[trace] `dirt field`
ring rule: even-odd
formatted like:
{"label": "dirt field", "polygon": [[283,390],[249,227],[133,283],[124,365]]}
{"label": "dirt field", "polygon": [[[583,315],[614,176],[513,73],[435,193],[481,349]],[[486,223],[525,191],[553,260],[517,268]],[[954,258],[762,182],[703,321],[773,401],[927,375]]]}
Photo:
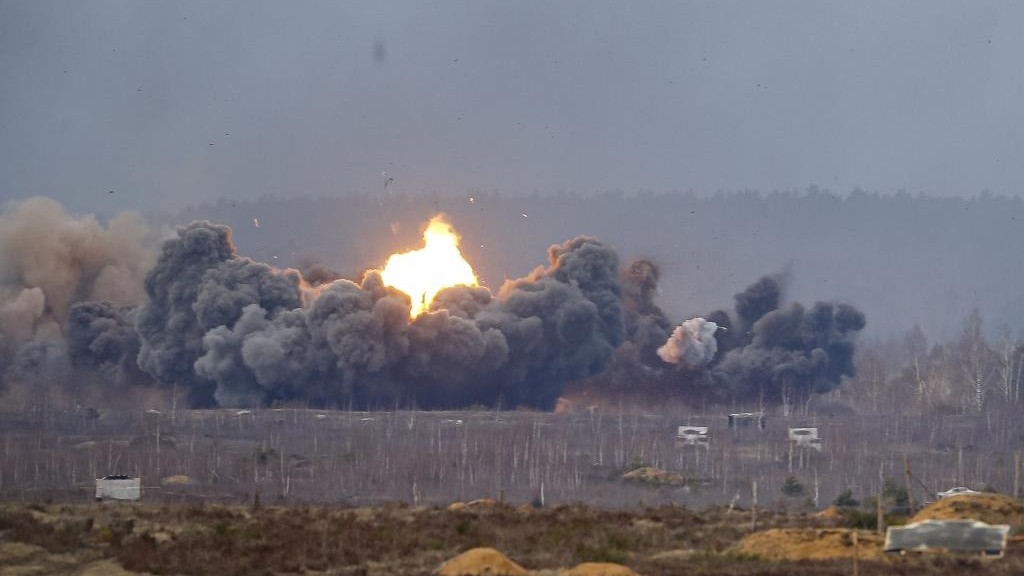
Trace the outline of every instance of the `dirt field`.
{"label": "dirt field", "polygon": [[[873,527],[872,497],[881,489],[880,469],[889,489],[903,485],[904,456],[914,471],[914,502],[927,501],[937,488],[961,485],[1012,493],[1021,423],[993,418],[834,417],[771,418],[767,428],[730,430],[718,414],[559,414],[487,411],[437,412],[367,412],[268,409],[260,410],[0,413],[0,574],[217,574],[431,574],[450,558],[477,547],[494,548],[525,569],[542,576],[590,562],[575,573],[588,573],[601,563],[623,564],[640,574],[850,574],[856,557],[860,574],[1024,573],[1024,555],[1015,539],[1003,560],[940,555],[897,557],[881,555],[873,531],[861,532],[854,548],[851,529]],[[141,504],[94,504],[94,478],[117,473],[143,478]],[[786,433],[789,426],[818,426],[823,450],[790,449]],[[710,426],[710,448],[683,446],[674,439],[677,425]],[[846,489],[862,507],[818,513]],[[757,532],[750,534],[754,483],[758,493]],[[1018,518],[1019,508],[1002,506],[999,518]],[[889,522],[905,520],[890,500]]]}
{"label": "dirt field", "polygon": [[[854,561],[848,529],[841,527],[849,518],[823,518],[810,515],[761,513],[758,532],[749,537],[750,512],[742,510],[713,509],[698,513],[674,505],[617,512],[580,506],[560,506],[541,509],[488,502],[448,508],[400,505],[368,508],[113,504],[57,505],[0,505],[0,574],[109,574],[134,573],[239,576],[294,574],[426,575],[436,572],[444,561],[475,547],[492,547],[533,574],[553,574],[585,562],[624,564],[639,574],[774,575],[850,575]],[[935,554],[924,556],[882,556],[874,534],[862,531],[857,554],[860,574],[1011,574],[1024,572],[1024,551],[1012,544],[1006,557],[995,561]],[[758,552],[758,541],[769,542],[772,553]]]}

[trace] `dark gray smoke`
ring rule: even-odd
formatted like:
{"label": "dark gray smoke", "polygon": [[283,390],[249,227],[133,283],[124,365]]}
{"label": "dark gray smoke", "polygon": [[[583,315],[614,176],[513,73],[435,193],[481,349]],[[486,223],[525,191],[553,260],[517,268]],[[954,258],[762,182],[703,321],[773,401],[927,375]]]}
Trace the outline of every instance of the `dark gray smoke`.
{"label": "dark gray smoke", "polygon": [[765,276],[735,296],[735,309],[738,322],[736,327],[745,332],[766,314],[778,308],[782,299],[783,293],[781,279],[776,276]]}
{"label": "dark gray smoke", "polygon": [[724,311],[716,311],[707,318],[720,328],[714,333],[718,352],[708,368],[713,396],[731,399],[743,398],[771,403],[805,401],[811,394],[827,392],[837,387],[844,376],[854,376],[853,352],[855,335],[866,326],[864,314],[849,305],[818,302],[808,310],[796,302],[780,308],[783,292],[780,276],[765,276],[737,295],[735,319]]}
{"label": "dark gray smoke", "polygon": [[550,266],[505,284],[495,298],[485,288],[453,287],[439,293],[430,311],[409,322],[409,297],[383,284],[377,271],[369,271],[360,283],[337,279],[314,290],[307,286],[297,272],[276,270],[236,255],[228,228],[201,222],[180,229],[177,238],[168,241],[144,285],[150,300],[141,309],[135,326],[142,340],[138,364],[161,382],[189,387],[193,404],[245,405],[300,398],[316,403],[367,407],[408,403],[427,408],[477,404],[552,408],[567,381],[589,377],[605,368],[624,335],[617,256],[611,248],[592,238],[577,238],[549,249]]}
{"label": "dark gray smoke", "polygon": [[[0,218],[0,376],[34,390],[58,381],[111,389],[155,382],[188,391],[191,406],[252,405],[291,400],[333,406],[446,408],[470,405],[552,408],[568,382],[591,382],[616,360],[616,369],[606,373],[636,386],[652,380],[667,383],[673,394],[702,394],[719,399],[763,398],[767,401],[795,400],[831,389],[853,372],[854,335],[864,327],[864,315],[847,305],[819,303],[808,309],[794,303],[784,307],[780,276],[763,278],[736,297],[735,313],[719,311],[683,324],[670,339],[672,325],[656,303],[659,270],[654,263],[641,259],[620,272],[616,251],[594,238],[579,237],[548,249],[549,264],[520,279],[507,281],[496,294],[483,287],[456,286],[439,292],[428,311],[409,321],[410,298],[383,284],[379,271],[369,270],[357,284],[312,263],[305,266],[309,279],[293,269],[279,270],[237,254],[229,228],[200,221],[180,228],[157,252],[145,249],[153,237],[135,216],[120,216],[104,226],[91,217],[73,218],[51,200],[34,199],[9,206]],[[661,347],[674,369],[657,357]]]}
{"label": "dark gray smoke", "polygon": [[[179,229],[177,238],[166,241],[156,264],[146,276],[144,286],[149,299],[137,315],[136,328],[142,342],[138,358],[138,366],[162,383],[184,386],[190,391],[190,403],[194,406],[214,406],[218,383],[227,390],[232,388],[232,375],[242,374],[241,369],[217,354],[223,347],[224,331],[231,331],[247,306],[256,306],[272,317],[279,312],[299,308],[303,302],[303,289],[300,274],[294,270],[278,271],[267,265],[238,256],[232,243],[230,227],[197,222]],[[212,349],[211,357],[199,362]]]}
{"label": "dark gray smoke", "polygon": [[98,302],[90,301],[73,304],[69,312],[65,334],[69,358],[75,367],[112,368],[124,374],[137,374],[138,370],[136,360],[140,346],[140,341],[134,325],[135,308],[116,306],[108,302]]}
{"label": "dark gray smoke", "polygon": [[303,278],[310,286],[315,287],[321,286],[343,278],[342,274],[322,264],[314,258],[308,257],[303,257],[298,262],[297,267]]}
{"label": "dark gray smoke", "polygon": [[635,261],[623,270],[621,277],[624,299],[624,316],[627,340],[635,346],[640,361],[649,366],[657,366],[662,364],[657,352],[672,331],[671,322],[656,303],[660,270],[654,262],[644,259]]}
{"label": "dark gray smoke", "polygon": [[662,316],[650,297],[656,291],[657,269],[641,259],[624,275],[626,322],[633,339],[617,350],[613,367],[600,376],[574,386],[571,393],[589,397],[589,401],[634,397],[641,401],[661,403],[674,398],[685,401],[741,403],[750,406],[784,403],[795,405],[815,394],[833,390],[846,377],[854,375],[855,335],[865,327],[865,316],[850,305],[819,302],[808,310],[796,302],[783,306],[783,275],[765,276],[735,296],[736,310],[731,313],[723,310],[685,321],[669,334],[664,332],[657,349],[658,363],[641,362],[638,352],[644,345],[643,321],[650,319],[648,325],[660,329]]}
{"label": "dark gray smoke", "polygon": [[796,303],[767,313],[752,326],[752,341],[749,345],[729,351],[714,369],[715,381],[731,390],[731,394],[748,396],[755,393],[769,402],[797,402],[807,399],[811,394],[827,392],[838,386],[843,376],[854,376],[854,335],[865,326],[864,314],[847,305],[818,302],[809,310]]}

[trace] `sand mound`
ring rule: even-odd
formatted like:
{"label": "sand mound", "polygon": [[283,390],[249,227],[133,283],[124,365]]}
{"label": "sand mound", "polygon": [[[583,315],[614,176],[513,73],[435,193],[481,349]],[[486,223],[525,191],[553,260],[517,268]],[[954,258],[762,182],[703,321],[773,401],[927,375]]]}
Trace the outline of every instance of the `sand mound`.
{"label": "sand mound", "polygon": [[193,483],[193,480],[189,476],[183,475],[173,475],[161,479],[161,484],[166,485],[188,485]]}
{"label": "sand mound", "polygon": [[447,507],[447,511],[454,512],[478,509],[485,509],[492,508],[498,505],[498,502],[493,499],[485,498],[483,499],[479,499],[468,502],[457,502],[453,503]]}
{"label": "sand mound", "polygon": [[623,565],[612,563],[604,563],[588,562],[580,564],[573,568],[561,571],[559,576],[638,576],[635,572]]}
{"label": "sand mound", "polygon": [[[759,556],[766,559],[785,560],[852,558],[854,554],[852,535],[853,530],[845,529],[772,529],[753,533],[744,538],[739,545],[741,551]],[[858,531],[859,546],[858,554],[861,559],[880,559],[884,556],[882,539],[872,532]]]}
{"label": "sand mound", "polygon": [[638,481],[658,484],[679,485],[685,484],[685,479],[680,473],[669,472],[653,467],[642,467],[626,473],[621,477],[625,480]]}
{"label": "sand mound", "polygon": [[1008,524],[1012,526],[1024,525],[1024,508],[1018,500],[1004,495],[985,493],[978,494],[954,496],[940,500],[926,507],[917,513],[908,523],[913,523],[929,519],[940,520],[970,519],[977,520],[991,524]]}
{"label": "sand mound", "polygon": [[492,548],[474,548],[445,562],[437,572],[438,576],[495,576],[499,575],[516,576],[528,576],[529,572],[519,565],[508,558],[499,551]]}
{"label": "sand mound", "polygon": [[823,519],[838,519],[843,517],[842,512],[835,506],[830,506],[812,515],[815,517]]}

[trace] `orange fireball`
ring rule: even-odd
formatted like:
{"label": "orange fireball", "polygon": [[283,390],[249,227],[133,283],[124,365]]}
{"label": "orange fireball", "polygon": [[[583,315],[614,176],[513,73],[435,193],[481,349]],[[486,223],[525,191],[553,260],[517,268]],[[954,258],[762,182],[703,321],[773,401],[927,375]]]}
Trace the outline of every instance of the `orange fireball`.
{"label": "orange fireball", "polygon": [[425,247],[413,251],[390,255],[381,274],[384,283],[401,291],[410,296],[412,305],[410,314],[413,319],[427,309],[435,296],[442,289],[457,285],[477,286],[477,279],[470,264],[463,258],[458,248],[459,238],[449,223],[439,214],[431,220],[423,235]]}

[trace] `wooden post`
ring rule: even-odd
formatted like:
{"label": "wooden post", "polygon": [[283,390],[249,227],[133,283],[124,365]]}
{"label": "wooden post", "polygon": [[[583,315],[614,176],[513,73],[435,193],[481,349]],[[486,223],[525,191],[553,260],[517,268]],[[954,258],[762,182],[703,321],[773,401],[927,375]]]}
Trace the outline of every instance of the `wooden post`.
{"label": "wooden post", "polygon": [[1019,485],[1021,465],[1021,456],[1020,452],[1016,452],[1014,456],[1013,490],[1012,494],[1015,499],[1019,496]]}
{"label": "wooden post", "polygon": [[859,576],[859,542],[858,531],[855,527],[852,534],[853,554],[853,576]]}
{"label": "wooden post", "polygon": [[877,529],[877,534],[883,537],[885,528],[884,523],[884,507],[883,503],[884,495],[884,463],[881,463],[879,471],[879,485],[877,495],[876,515]]}
{"label": "wooden post", "polygon": [[911,473],[909,465],[909,460],[907,455],[904,455],[903,461],[905,476],[905,488],[907,492],[909,512],[912,514],[915,509],[911,479]]}
{"label": "wooden post", "polygon": [[757,523],[757,482],[755,479],[752,484],[752,497],[751,520],[751,530],[752,532],[756,531]]}
{"label": "wooden post", "polygon": [[957,468],[957,480],[956,484],[959,486],[963,486],[967,484],[964,479],[963,464],[963,447],[958,445]]}

